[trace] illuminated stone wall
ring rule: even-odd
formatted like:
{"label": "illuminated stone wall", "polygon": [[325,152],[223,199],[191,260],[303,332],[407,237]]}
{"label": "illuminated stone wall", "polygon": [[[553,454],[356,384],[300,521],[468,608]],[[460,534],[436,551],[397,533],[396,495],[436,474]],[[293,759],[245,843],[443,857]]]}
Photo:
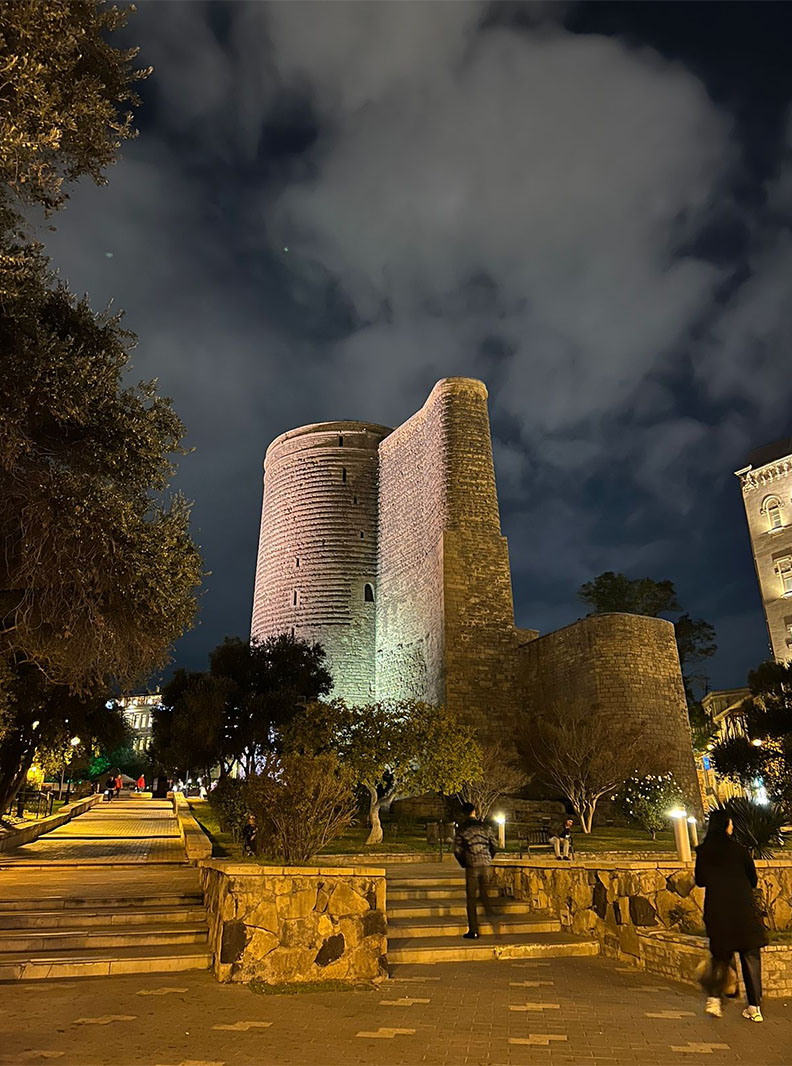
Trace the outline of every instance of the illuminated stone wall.
{"label": "illuminated stone wall", "polygon": [[[792,439],[752,454],[759,460],[736,474],[740,479],[751,543],[773,657],[781,661],[792,659],[792,453]],[[769,462],[761,463],[761,453],[766,450],[772,454],[775,449],[777,457]]]}
{"label": "illuminated stone wall", "polygon": [[519,652],[519,684],[527,705],[562,717],[569,707],[608,717],[612,721],[637,723],[642,730],[647,750],[656,755],[655,771],[672,771],[691,803],[700,808],[700,791],[692,751],[691,737],[673,625],[662,619],[626,614],[597,614],[523,645]]}
{"label": "illuminated stone wall", "polygon": [[[320,641],[326,649],[328,666],[337,683],[334,693],[352,702],[368,702],[374,697],[374,655],[377,572],[378,444],[389,431],[386,427],[354,422],[334,422],[306,426],[280,435],[267,450],[264,467],[264,492],[251,635],[260,639],[292,630],[300,639]],[[366,600],[366,584],[371,588],[372,601]]]}

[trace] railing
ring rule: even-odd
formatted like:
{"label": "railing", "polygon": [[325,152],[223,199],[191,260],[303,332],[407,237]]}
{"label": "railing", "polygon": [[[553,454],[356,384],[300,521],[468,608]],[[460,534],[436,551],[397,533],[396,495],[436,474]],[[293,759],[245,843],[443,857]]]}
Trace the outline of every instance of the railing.
{"label": "railing", "polygon": [[35,790],[22,790],[2,814],[6,816],[14,816],[19,819],[28,818],[38,819],[52,815],[54,793]]}

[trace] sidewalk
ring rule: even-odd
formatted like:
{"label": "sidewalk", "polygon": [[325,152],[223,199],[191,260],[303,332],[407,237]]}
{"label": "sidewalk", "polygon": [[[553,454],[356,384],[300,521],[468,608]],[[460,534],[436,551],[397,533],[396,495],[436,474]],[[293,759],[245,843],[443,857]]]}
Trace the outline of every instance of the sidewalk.
{"label": "sidewalk", "polygon": [[744,1022],[735,1003],[719,1021],[703,1015],[703,998],[685,987],[661,983],[602,959],[560,959],[544,962],[533,961],[397,967],[394,978],[372,991],[258,995],[243,986],[217,984],[208,973],[134,976],[2,986],[0,1064],[51,1061],[61,1066],[107,1066],[109,1049],[123,1049],[123,1061],[148,1066],[380,1066],[534,1066],[666,1066],[703,1060],[712,1066],[788,1066],[792,1058],[792,1006],[774,1000],[766,1005],[766,1022],[760,1026]]}

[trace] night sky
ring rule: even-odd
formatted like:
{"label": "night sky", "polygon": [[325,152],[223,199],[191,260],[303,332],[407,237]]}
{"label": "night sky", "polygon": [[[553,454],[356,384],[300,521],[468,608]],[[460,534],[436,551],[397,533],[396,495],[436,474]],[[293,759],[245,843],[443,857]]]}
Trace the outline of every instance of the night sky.
{"label": "night sky", "polygon": [[112,300],[139,337],[133,376],[158,379],[187,425],[192,454],[182,460],[176,485],[195,502],[194,523],[208,571],[198,624],[176,647],[174,663],[201,670],[209,650],[227,634],[247,635],[250,622],[264,450],[275,435],[303,423],[344,418],[397,425],[420,407],[437,378],[452,375],[478,376],[488,384],[503,527],[510,542],[517,624],[546,632],[583,615],[576,588],[605,569],[675,581],[683,607],[717,626],[720,650],[710,667],[711,687],[737,686],[768,649],[737,478],[747,450],[792,432],[792,63],[792,6],[772,3],[202,3],[143,1],[125,34],[156,71],[143,86],[138,140],[127,146],[105,189],[81,185],[46,242],[63,276],[99,308]]}

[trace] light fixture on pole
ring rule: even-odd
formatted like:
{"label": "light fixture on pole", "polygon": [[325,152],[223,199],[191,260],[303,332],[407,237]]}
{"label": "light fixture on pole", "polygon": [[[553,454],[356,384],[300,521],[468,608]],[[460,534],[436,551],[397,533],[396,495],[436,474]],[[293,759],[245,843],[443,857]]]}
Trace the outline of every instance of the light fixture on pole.
{"label": "light fixture on pole", "polygon": [[675,808],[668,812],[673,822],[676,846],[679,859],[683,862],[691,862],[691,857],[690,840],[687,827],[687,811],[683,808]]}
{"label": "light fixture on pole", "polygon": [[698,846],[699,841],[698,834],[696,816],[690,815],[687,820],[689,830],[691,847],[694,849]]}
{"label": "light fixture on pole", "polygon": [[500,850],[505,850],[506,843],[505,832],[505,823],[506,819],[504,813],[499,813],[494,816],[494,819],[498,827],[498,846]]}

